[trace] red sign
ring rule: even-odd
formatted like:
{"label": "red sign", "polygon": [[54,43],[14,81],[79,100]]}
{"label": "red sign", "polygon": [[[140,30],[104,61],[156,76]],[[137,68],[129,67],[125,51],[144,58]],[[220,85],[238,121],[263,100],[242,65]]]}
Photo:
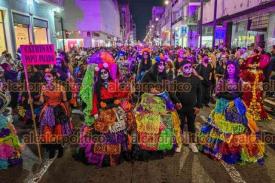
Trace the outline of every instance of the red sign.
{"label": "red sign", "polygon": [[20,46],[22,58],[22,63],[26,65],[44,65],[55,64],[56,62],[56,58],[55,54],[54,45],[52,44],[42,44],[40,45],[22,45]]}

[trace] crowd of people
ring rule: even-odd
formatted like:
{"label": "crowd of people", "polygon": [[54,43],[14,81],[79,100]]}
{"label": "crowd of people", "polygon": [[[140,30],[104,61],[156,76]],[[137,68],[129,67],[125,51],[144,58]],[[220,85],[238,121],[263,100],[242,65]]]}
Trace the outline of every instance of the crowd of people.
{"label": "crowd of people", "polygon": [[[263,98],[268,97],[275,97],[273,84],[275,79],[275,45],[269,54],[263,47],[252,45],[247,48],[228,49],[224,47],[194,49],[175,47],[163,47],[138,45],[106,48],[75,48],[67,52],[59,50],[56,54],[56,65],[28,66],[27,70],[31,89],[31,99],[26,90],[26,82],[19,49],[15,59],[5,51],[0,58],[0,169],[4,169],[22,162],[21,153],[23,149],[12,122],[16,115],[23,128],[32,128],[33,123],[32,112],[34,112],[39,134],[40,145],[48,152],[49,158],[53,158],[58,150],[58,157],[62,157],[64,149],[63,144],[64,138],[74,135],[76,130],[72,122],[72,109],[80,109],[83,113],[83,121],[74,121],[74,123],[82,123],[78,139],[78,147],[74,158],[87,164],[93,164],[99,167],[117,165],[124,160],[143,160],[158,159],[181,151],[183,144],[183,134],[187,134],[189,148],[195,153],[201,151],[214,159],[221,160],[231,164],[263,163],[265,152],[265,146],[259,137],[259,130],[256,121],[271,120],[263,105]],[[210,108],[211,103],[215,105],[207,120],[202,125],[200,130],[196,129],[195,123],[196,117],[202,108]]]}

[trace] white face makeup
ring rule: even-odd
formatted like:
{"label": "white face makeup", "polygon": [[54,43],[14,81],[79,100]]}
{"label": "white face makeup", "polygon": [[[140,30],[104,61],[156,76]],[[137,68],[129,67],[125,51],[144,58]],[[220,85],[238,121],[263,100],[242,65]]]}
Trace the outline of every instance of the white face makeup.
{"label": "white face makeup", "polygon": [[148,52],[144,52],[143,54],[143,58],[146,59],[148,59],[149,55],[149,53]]}
{"label": "white face makeup", "polygon": [[235,72],[235,66],[233,64],[229,64],[227,67],[227,71],[229,76],[234,76]]}
{"label": "white face makeup", "polygon": [[109,78],[109,74],[107,70],[103,69],[100,71],[100,76],[102,80],[107,80]]}
{"label": "white face makeup", "polygon": [[192,73],[193,69],[191,64],[186,64],[182,66],[182,70],[184,74],[189,75]]}
{"label": "white face makeup", "polygon": [[61,67],[62,65],[62,60],[61,59],[57,59],[56,62],[56,66]]}
{"label": "white face makeup", "polygon": [[53,75],[49,73],[46,73],[45,75],[45,79],[48,84],[52,83],[53,81]]}
{"label": "white face makeup", "polygon": [[164,62],[160,62],[158,65],[158,72],[161,73],[165,70],[165,66]]}

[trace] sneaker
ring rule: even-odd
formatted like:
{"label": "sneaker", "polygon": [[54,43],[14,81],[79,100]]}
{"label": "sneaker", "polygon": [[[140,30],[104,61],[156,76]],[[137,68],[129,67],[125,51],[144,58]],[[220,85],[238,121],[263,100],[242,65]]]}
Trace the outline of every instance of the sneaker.
{"label": "sneaker", "polygon": [[196,143],[191,143],[190,142],[189,147],[192,151],[192,152],[197,153],[199,152],[195,144]]}
{"label": "sneaker", "polygon": [[176,147],[176,152],[179,153],[181,152],[182,144],[181,144],[179,145],[178,145],[177,149]]}

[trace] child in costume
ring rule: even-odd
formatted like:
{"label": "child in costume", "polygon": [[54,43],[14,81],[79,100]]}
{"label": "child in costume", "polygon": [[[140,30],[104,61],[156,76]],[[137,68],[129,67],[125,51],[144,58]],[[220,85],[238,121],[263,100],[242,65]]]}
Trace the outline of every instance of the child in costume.
{"label": "child in costume", "polygon": [[10,97],[8,94],[4,93],[1,90],[0,95],[0,170],[5,169],[6,169],[10,166],[12,166],[17,165],[22,163],[21,152],[20,144],[17,134],[16,136],[16,131],[12,123],[12,117],[5,114],[6,112],[6,108],[9,103],[10,99]]}
{"label": "child in costume", "polygon": [[242,92],[241,93],[242,83],[239,77],[239,71],[238,64],[233,61],[228,61],[227,64],[225,75],[217,84],[216,91],[217,101],[214,109],[210,115],[207,122],[203,125],[199,134],[199,141],[200,145],[199,149],[204,153],[215,159],[222,160],[230,164],[234,164],[238,163],[242,164],[247,163],[263,163],[264,153],[265,151],[264,144],[258,137],[259,130],[253,118],[249,113],[244,103],[241,98]]}

